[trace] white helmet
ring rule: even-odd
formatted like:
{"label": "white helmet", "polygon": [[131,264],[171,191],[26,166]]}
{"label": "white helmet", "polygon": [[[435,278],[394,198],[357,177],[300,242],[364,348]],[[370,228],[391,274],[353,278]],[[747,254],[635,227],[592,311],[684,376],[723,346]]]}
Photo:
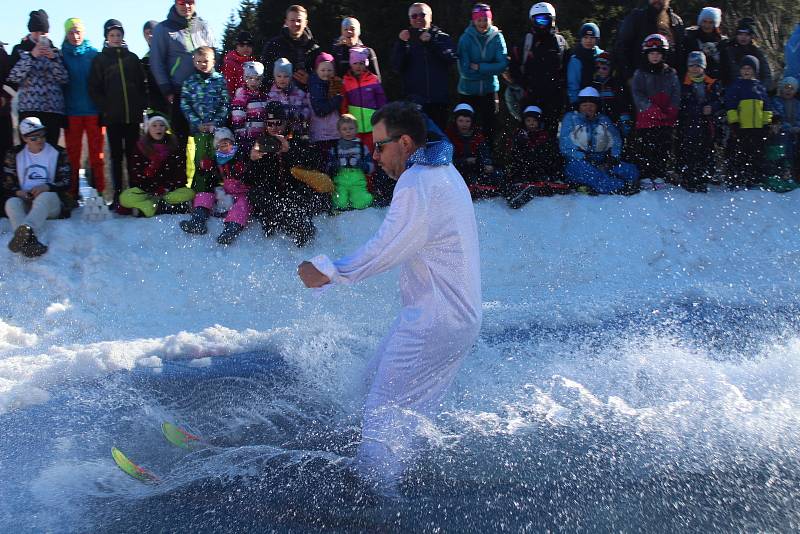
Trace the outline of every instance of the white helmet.
{"label": "white helmet", "polygon": [[550,3],[544,2],[540,2],[533,5],[530,9],[529,14],[529,18],[532,18],[537,15],[550,15],[554,20],[556,17],[556,11],[554,7]]}

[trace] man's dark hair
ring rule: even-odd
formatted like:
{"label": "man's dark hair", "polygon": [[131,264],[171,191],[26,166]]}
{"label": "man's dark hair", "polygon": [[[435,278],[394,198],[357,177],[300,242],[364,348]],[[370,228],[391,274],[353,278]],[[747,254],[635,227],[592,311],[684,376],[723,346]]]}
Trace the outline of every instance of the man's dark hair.
{"label": "man's dark hair", "polygon": [[388,134],[393,137],[403,135],[408,135],[417,146],[421,146],[425,145],[427,138],[427,130],[425,118],[417,105],[413,103],[400,101],[396,101],[385,105],[372,116],[371,123],[373,126],[383,121]]}

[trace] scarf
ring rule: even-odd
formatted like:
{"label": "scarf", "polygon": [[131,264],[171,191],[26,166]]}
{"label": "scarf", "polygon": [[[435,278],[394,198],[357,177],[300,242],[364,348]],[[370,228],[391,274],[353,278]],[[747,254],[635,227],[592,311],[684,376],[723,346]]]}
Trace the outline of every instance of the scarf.
{"label": "scarf", "polygon": [[231,161],[234,157],[238,150],[238,148],[235,144],[230,151],[226,153],[216,149],[216,161],[218,165],[224,165]]}

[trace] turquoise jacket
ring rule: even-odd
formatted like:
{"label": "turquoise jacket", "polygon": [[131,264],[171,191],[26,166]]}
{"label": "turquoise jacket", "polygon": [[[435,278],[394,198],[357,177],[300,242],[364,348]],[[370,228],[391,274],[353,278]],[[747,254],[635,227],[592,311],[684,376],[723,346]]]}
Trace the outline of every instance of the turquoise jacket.
{"label": "turquoise jacket", "polygon": [[[490,26],[487,32],[483,34],[479,33],[473,24],[470,24],[459,39],[457,52],[459,75],[458,92],[463,95],[474,96],[480,96],[498,92],[500,87],[498,76],[507,69],[509,61],[506,44],[502,33],[495,26]],[[472,70],[469,65],[473,63],[480,65],[478,70]]]}
{"label": "turquoise jacket", "polygon": [[89,94],[88,81],[93,60],[100,52],[93,47],[87,39],[79,46],[72,45],[65,40],[62,46],[63,61],[69,75],[69,81],[64,87],[66,110],[67,116],[91,116],[98,115],[98,110]]}

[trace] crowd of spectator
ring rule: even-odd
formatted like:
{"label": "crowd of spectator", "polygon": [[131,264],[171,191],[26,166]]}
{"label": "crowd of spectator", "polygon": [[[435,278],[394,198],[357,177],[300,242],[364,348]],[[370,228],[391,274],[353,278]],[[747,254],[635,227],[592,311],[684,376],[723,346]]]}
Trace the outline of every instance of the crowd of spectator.
{"label": "crowd of spectator", "polygon": [[[32,258],[48,251],[39,238],[46,219],[68,216],[79,200],[79,173],[84,145],[89,148],[87,174],[96,190],[105,192],[117,214],[149,217],[163,213],[187,213],[179,228],[189,234],[206,234],[209,216],[225,217],[219,244],[231,245],[249,222],[258,222],[266,237],[283,231],[302,247],[315,236],[315,215],[388,204],[394,184],[371,158],[393,139],[372,139],[372,116],[387,102],[378,56],[361,38],[361,24],[354,16],[341,19],[341,35],[329,47],[319,44],[308,26],[308,12],[300,5],[289,6],[281,33],[268,40],[257,56],[254,35],[240,31],[234,48],[221,57],[217,39],[197,12],[197,0],[174,0],[164,21],[147,20],[142,29],[150,51],[141,59],[126,47],[124,24],[112,18],[104,24],[102,49],[94,48],[79,17],[66,20],[60,49],[49,40],[50,22],[45,10],[31,11],[26,35],[9,55],[0,46],[0,83],[16,90],[20,145],[13,146],[10,93],[0,94],[0,150],[5,156],[1,194],[14,233],[8,249]],[[624,17],[612,48],[602,49],[600,26],[591,20],[581,24],[572,50],[558,29],[556,8],[548,2],[535,3],[528,11],[529,31],[507,44],[487,3],[474,4],[469,23],[457,42],[434,22],[429,5],[413,3],[392,47],[388,65],[402,80],[402,98],[418,105],[427,116],[429,140],[452,144],[452,160],[475,198],[502,195],[514,209],[541,195],[573,192],[628,195],[673,184],[692,192],[706,192],[711,182],[732,188],[761,187],[778,191],[792,190],[800,167],[800,102],[797,97],[800,70],[800,24],[786,44],[784,76],[776,76],[759,43],[754,18],[740,18],[731,37],[722,33],[723,12],[715,7],[704,7],[688,29],[666,0],[650,0]],[[454,70],[459,74],[455,94],[449,81]],[[110,153],[110,174],[104,160],[106,142]]]}

